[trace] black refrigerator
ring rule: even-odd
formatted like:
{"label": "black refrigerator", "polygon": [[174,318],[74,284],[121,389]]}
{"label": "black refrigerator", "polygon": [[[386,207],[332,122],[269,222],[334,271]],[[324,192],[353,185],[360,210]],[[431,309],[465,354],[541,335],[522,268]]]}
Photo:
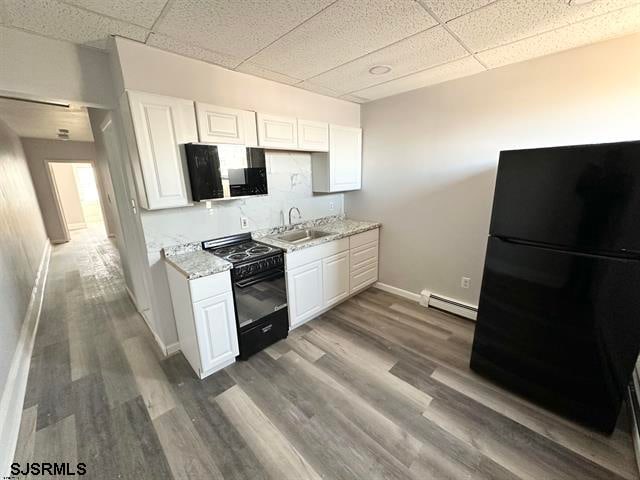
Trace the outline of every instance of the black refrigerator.
{"label": "black refrigerator", "polygon": [[508,151],[500,154],[486,257],[471,362],[473,370],[555,412],[604,432],[613,432],[640,349],[640,142],[617,143]]}

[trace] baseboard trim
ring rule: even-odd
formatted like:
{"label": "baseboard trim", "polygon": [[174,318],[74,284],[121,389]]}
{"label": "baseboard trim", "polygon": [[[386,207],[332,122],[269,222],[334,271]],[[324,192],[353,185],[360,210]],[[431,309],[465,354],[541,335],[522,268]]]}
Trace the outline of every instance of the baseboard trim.
{"label": "baseboard trim", "polygon": [[420,295],[409,291],[380,282],[377,282],[372,286],[388,293],[394,294],[407,299],[413,301],[417,303],[420,301]]}
{"label": "baseboard trim", "polygon": [[163,355],[166,357],[175,353],[180,350],[178,341],[168,345],[165,345],[161,338],[157,334],[153,328],[151,322],[146,313],[149,310],[145,311],[141,310],[133,294],[129,288],[126,285],[125,288],[131,300],[139,314],[140,314],[149,330],[152,334],[155,340]]}
{"label": "baseboard trim", "polygon": [[175,342],[166,346],[166,355],[169,356],[174,354],[180,351],[180,346],[179,342]]}
{"label": "baseboard trim", "polygon": [[374,287],[386,292],[402,297],[420,304],[426,307],[441,310],[475,321],[477,316],[477,307],[458,300],[443,296],[429,293],[427,301],[428,305],[424,304],[424,300],[422,295],[380,282],[377,282]]}
{"label": "baseboard trim", "polygon": [[4,391],[0,399],[0,478],[8,477],[10,466],[13,460],[17,444],[32,353],[41,313],[51,253],[51,243],[47,240],[38,270],[16,348],[12,360]]}

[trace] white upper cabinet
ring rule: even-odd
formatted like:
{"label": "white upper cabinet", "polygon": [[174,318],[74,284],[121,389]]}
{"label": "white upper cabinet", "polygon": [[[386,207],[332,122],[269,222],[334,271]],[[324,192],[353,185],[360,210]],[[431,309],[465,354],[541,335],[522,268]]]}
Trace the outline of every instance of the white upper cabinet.
{"label": "white upper cabinet", "polygon": [[286,117],[257,113],[258,133],[259,146],[265,148],[288,149],[298,149],[298,137],[297,118]]}
{"label": "white upper cabinet", "polygon": [[329,127],[328,123],[315,121],[298,119],[298,148],[302,150],[325,152],[329,150]]}
{"label": "white upper cabinet", "polygon": [[184,206],[190,204],[186,182],[186,167],[183,144],[198,141],[195,112],[193,101],[139,92],[128,91],[128,96],[138,156],[140,169],[136,169],[142,178],[136,178],[142,199],[140,204],[149,209],[159,209]]}
{"label": "white upper cabinet", "polygon": [[257,140],[256,117],[255,112],[235,109],[213,105],[200,102],[196,102],[196,111],[199,137],[201,142],[216,143],[239,144],[250,146],[257,146]]}
{"label": "white upper cabinet", "polygon": [[362,153],[362,128],[340,126],[331,124],[329,128],[329,153],[313,153],[312,159],[313,192],[335,192],[361,189]]}

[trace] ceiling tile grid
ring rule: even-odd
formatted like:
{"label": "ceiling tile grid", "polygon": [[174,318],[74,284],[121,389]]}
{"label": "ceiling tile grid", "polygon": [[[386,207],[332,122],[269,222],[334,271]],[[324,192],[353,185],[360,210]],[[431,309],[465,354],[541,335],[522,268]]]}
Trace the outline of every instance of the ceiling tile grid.
{"label": "ceiling tile grid", "polygon": [[171,0],[164,14],[155,27],[155,31],[184,41],[188,43],[230,55],[245,58],[249,57],[331,4],[335,0],[247,0],[239,1],[217,0]]}
{"label": "ceiling tile grid", "polygon": [[412,74],[406,76],[393,81],[387,82],[355,92],[353,95],[368,100],[373,100],[420,88],[471,75],[484,71],[486,69],[473,56],[468,56],[461,59]]}
{"label": "ceiling tile grid", "polygon": [[[467,55],[467,52],[443,27],[439,26],[420,33],[310,79],[312,83],[333,89],[342,94],[349,93],[420,70],[457,59]],[[375,65],[385,65],[392,68],[389,73],[381,75],[371,75],[368,70]]]}
{"label": "ceiling tile grid", "polygon": [[168,36],[156,33],[151,33],[146,43],[157,48],[201,60],[228,68],[232,69],[242,62],[242,58],[224,54],[224,53],[217,52],[186,43]]}
{"label": "ceiling tile grid", "polygon": [[93,12],[124,21],[150,29],[158,18],[167,2],[167,0],[114,0],[110,1],[100,0],[61,0],[62,2],[89,10]]}
{"label": "ceiling tile grid", "polygon": [[477,52],[492,48],[572,24],[602,14],[638,3],[638,0],[600,0],[582,5],[569,5],[568,0],[501,0],[451,21],[447,25],[472,51]]}
{"label": "ceiling tile grid", "polygon": [[139,41],[144,41],[149,31],[138,26],[117,20],[52,0],[4,0],[4,9],[8,25],[30,31],[53,38],[105,49],[109,35],[119,35]]}
{"label": "ceiling tile grid", "polygon": [[509,64],[545,55],[618,36],[640,31],[640,4],[599,16],[559,29],[479,53],[478,58],[486,65],[491,68],[495,68]]}
{"label": "ceiling tile grid", "polygon": [[250,59],[252,62],[278,72],[284,72],[293,77],[306,79],[352,60],[436,25],[437,23],[426,10],[413,0],[353,0],[351,1],[338,1],[289,33],[267,47]]}
{"label": "ceiling tile grid", "polygon": [[[0,0],[0,23],[53,38],[98,48],[107,48],[108,35],[118,35],[165,50],[285,84],[359,103],[521,61],[639,31],[638,11],[640,0],[596,0],[580,5],[570,5],[567,0],[187,0]],[[378,65],[390,66],[391,72],[374,76],[368,69]]]}

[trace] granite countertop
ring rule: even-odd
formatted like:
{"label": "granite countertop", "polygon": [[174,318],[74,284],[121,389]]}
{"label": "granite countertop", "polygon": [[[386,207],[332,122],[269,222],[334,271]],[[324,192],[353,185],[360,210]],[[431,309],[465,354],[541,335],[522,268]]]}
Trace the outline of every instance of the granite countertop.
{"label": "granite countertop", "polygon": [[[263,243],[280,248],[289,253],[333,241],[378,228],[382,225],[378,222],[359,221],[340,217],[326,217],[309,221],[285,227],[278,227],[259,231],[252,234],[254,239]],[[325,232],[329,232],[332,234],[318,238],[299,244],[292,244],[272,238],[269,236],[302,229],[314,229]]]}
{"label": "granite countertop", "polygon": [[232,264],[206,251],[201,249],[184,252],[186,253],[170,253],[165,249],[165,260],[186,276],[190,280],[191,280],[226,271],[232,269]]}
{"label": "granite countertop", "polygon": [[[375,222],[359,221],[348,219],[342,216],[331,216],[304,222],[290,226],[284,226],[260,230],[252,233],[253,239],[272,246],[278,247],[288,253],[330,242],[380,227],[380,223]],[[232,268],[231,263],[203,250],[200,242],[194,242],[186,244],[166,247],[162,250],[165,260],[191,280],[226,271]],[[309,228],[331,233],[332,234],[300,244],[291,244],[273,239],[268,236],[296,230]]]}

